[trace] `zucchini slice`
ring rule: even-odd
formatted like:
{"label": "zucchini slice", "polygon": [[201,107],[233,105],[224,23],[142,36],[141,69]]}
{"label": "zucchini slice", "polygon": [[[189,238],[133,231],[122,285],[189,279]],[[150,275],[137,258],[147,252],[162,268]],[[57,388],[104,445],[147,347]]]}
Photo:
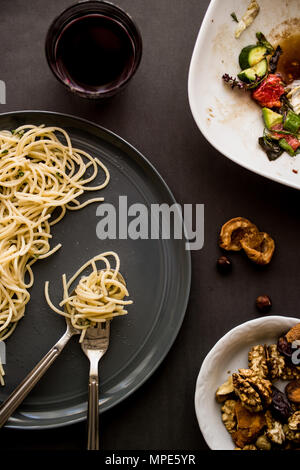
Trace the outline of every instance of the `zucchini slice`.
{"label": "zucchini slice", "polygon": [[244,70],[238,74],[238,78],[242,81],[246,83],[251,83],[255,81],[257,77],[262,78],[267,74],[268,70],[268,64],[266,59],[264,59],[252,67],[245,70]]}
{"label": "zucchini slice", "polygon": [[283,121],[283,116],[280,114],[275,112],[268,108],[264,107],[262,110],[262,111],[264,122],[266,126],[270,131],[274,125],[281,124]]}
{"label": "zucchini slice", "polygon": [[267,48],[263,46],[251,45],[248,46],[244,48],[243,48],[239,56],[239,63],[242,70],[252,67],[264,59],[267,54]]}

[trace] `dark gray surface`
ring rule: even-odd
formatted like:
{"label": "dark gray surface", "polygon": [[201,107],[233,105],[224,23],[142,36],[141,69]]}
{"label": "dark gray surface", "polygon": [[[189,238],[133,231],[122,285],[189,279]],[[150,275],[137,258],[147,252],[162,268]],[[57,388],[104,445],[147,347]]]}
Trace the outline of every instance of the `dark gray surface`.
{"label": "dark gray surface", "polygon": [[[128,316],[112,321],[109,350],[100,363],[100,410],[104,412],[122,401],[144,383],[161,362],[169,350],[182,324],[189,295],[191,275],[190,253],[185,250],[186,239],[154,240],[111,239],[98,240],[95,228],[100,219],[96,216],[98,204],[91,204],[81,212],[70,212],[53,231],[52,247],[59,242],[63,245],[56,255],[36,264],[34,268],[35,282],[30,292],[31,299],[26,309],[26,319],[20,323],[11,338],[7,341],[6,386],[0,388],[0,400],[4,401],[32,368],[47,352],[57,340],[66,327],[64,319],[53,313],[44,300],[44,283],[48,279],[50,287],[50,299],[58,306],[62,296],[61,274],[65,273],[68,279],[88,260],[102,252],[116,251],[120,257],[120,271],[126,280],[130,296],[135,302],[128,307]],[[118,214],[119,196],[126,197],[128,205],[141,204],[150,209],[152,204],[174,204],[175,200],[167,187],[151,164],[131,146],[115,135],[87,121],[59,113],[24,111],[0,114],[0,129],[15,129],[21,125],[30,124],[62,127],[68,134],[75,148],[82,149],[100,160],[109,170],[111,180],[101,193],[107,203],[112,204]],[[75,337],[26,399],[8,423],[9,427],[35,429],[60,426],[81,421],[86,419],[88,363],[78,344],[78,337]],[[104,173],[100,170],[91,187],[103,183]],[[93,192],[81,197],[82,202],[98,194]],[[153,223],[160,224],[156,217]],[[93,173],[88,170],[86,176]]]}
{"label": "dark gray surface", "polygon": [[[194,413],[194,386],[201,362],[214,343],[233,326],[257,316],[254,306],[256,295],[266,293],[273,298],[273,314],[298,316],[299,266],[300,195],[297,191],[266,180],[239,167],[215,151],[201,135],[192,119],[187,98],[188,68],[194,44],[208,1],[202,0],[118,0],[119,5],[127,9],[137,20],[144,39],[144,53],[139,71],[123,94],[104,104],[86,102],[66,93],[47,68],[43,50],[43,42],[47,26],[60,9],[72,2],[59,0],[19,1],[2,0],[0,21],[1,79],[6,80],[8,89],[7,106],[1,105],[2,112],[27,108],[44,109],[70,113],[90,119],[118,133],[148,157],[166,180],[178,202],[205,203],[205,245],[202,251],[193,253],[193,278],[189,306],[180,334],[166,359],[149,381],[125,402],[104,414],[101,419],[102,446],[106,449],[206,449]],[[215,260],[220,255],[216,241],[220,225],[229,218],[235,216],[247,216],[276,239],[277,247],[272,264],[266,269],[258,269],[240,254],[233,254],[234,269],[231,276],[223,278],[215,271]],[[81,424],[59,430],[40,432],[22,432],[7,430],[1,432],[3,448],[18,449],[83,449],[85,444],[85,425]]]}

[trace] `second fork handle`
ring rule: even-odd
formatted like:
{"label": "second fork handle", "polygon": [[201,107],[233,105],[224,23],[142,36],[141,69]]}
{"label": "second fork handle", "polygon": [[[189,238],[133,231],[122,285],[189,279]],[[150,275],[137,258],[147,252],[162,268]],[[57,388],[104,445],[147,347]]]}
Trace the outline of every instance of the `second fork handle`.
{"label": "second fork handle", "polygon": [[99,450],[99,385],[98,376],[93,374],[89,376],[88,407],[88,435],[87,450]]}
{"label": "second fork handle", "polygon": [[48,369],[50,366],[58,356],[71,337],[72,335],[67,330],[60,339],[48,352],[41,360],[25,378],[0,407],[0,428],[4,425],[19,405],[21,404],[28,394]]}

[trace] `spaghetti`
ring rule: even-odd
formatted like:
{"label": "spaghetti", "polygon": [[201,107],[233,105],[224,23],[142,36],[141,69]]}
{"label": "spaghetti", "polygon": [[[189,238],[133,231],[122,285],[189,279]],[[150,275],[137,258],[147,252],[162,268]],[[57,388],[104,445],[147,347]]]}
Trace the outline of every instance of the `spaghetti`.
{"label": "spaghetti", "polygon": [[[49,282],[45,282],[45,295],[47,303],[55,312],[68,318],[76,329],[81,330],[80,342],[82,342],[87,329],[91,326],[96,326],[99,322],[103,322],[111,319],[117,316],[124,315],[128,313],[123,307],[132,303],[132,300],[123,300],[129,295],[126,286],[125,282],[119,271],[120,265],[120,261],[118,255],[113,252],[105,252],[94,257],[87,262],[67,281],[65,273],[62,277],[63,289],[63,299],[58,306],[65,308],[65,311],[59,309],[54,306],[49,296]],[[89,275],[81,277],[73,292],[70,295],[70,288],[82,273],[91,266],[92,270]],[[115,267],[111,268],[111,264],[106,257],[111,256],[115,259]],[[104,266],[99,271],[96,262],[101,262]]]}
{"label": "spaghetti", "polygon": [[[39,259],[47,258],[61,248],[61,243],[50,249],[51,227],[63,218],[67,210],[78,210],[90,203],[104,200],[99,197],[80,203],[78,199],[85,191],[95,191],[103,189],[109,183],[109,171],[96,157],[95,159],[85,151],[74,148],[67,132],[60,128],[29,125],[23,125],[12,131],[4,130],[0,131],[0,321],[0,340],[6,340],[14,331],[18,322],[24,315],[26,305],[31,297],[28,290],[33,284],[34,280],[32,265]],[[105,176],[102,184],[95,186],[88,186],[97,176],[100,170]],[[53,219],[53,211],[59,207],[61,213]],[[59,140],[58,134],[64,142]]]}

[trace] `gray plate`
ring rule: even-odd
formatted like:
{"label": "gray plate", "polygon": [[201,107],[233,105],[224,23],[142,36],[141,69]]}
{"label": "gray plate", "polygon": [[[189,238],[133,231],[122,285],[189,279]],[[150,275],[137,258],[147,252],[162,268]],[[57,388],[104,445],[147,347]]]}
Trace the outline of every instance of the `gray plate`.
{"label": "gray plate", "polygon": [[[183,320],[189,295],[191,272],[190,253],[185,250],[185,240],[99,240],[96,235],[96,226],[99,219],[96,215],[97,204],[93,204],[78,212],[68,212],[64,219],[53,228],[53,245],[61,241],[63,248],[50,258],[37,262],[34,267],[35,281],[25,315],[7,344],[6,386],[0,390],[0,400],[3,401],[58,339],[65,329],[64,320],[49,309],[45,301],[43,292],[45,280],[50,280],[50,295],[56,305],[62,299],[61,276],[65,272],[67,277],[76,271],[86,260],[99,253],[109,250],[117,251],[121,260],[121,271],[124,275],[134,304],[130,306],[128,316],[114,320],[111,329],[111,342],[109,350],[100,363],[100,410],[105,411],[124,399],[145,382],[166,356],[177,335]],[[0,129],[12,129],[26,123],[54,125],[64,128],[70,135],[74,145],[89,152],[95,157],[99,157],[107,166],[111,175],[111,182],[101,193],[106,202],[113,203],[117,208],[119,195],[127,195],[129,204],[142,203],[149,207],[152,203],[172,205],[175,201],[166,184],[151,164],[134,148],[118,136],[88,121],[57,113],[34,111],[23,111],[0,115]],[[63,352],[8,423],[7,427],[34,429],[57,427],[84,420],[86,416],[88,363],[78,344],[78,337],[74,337]]]}

